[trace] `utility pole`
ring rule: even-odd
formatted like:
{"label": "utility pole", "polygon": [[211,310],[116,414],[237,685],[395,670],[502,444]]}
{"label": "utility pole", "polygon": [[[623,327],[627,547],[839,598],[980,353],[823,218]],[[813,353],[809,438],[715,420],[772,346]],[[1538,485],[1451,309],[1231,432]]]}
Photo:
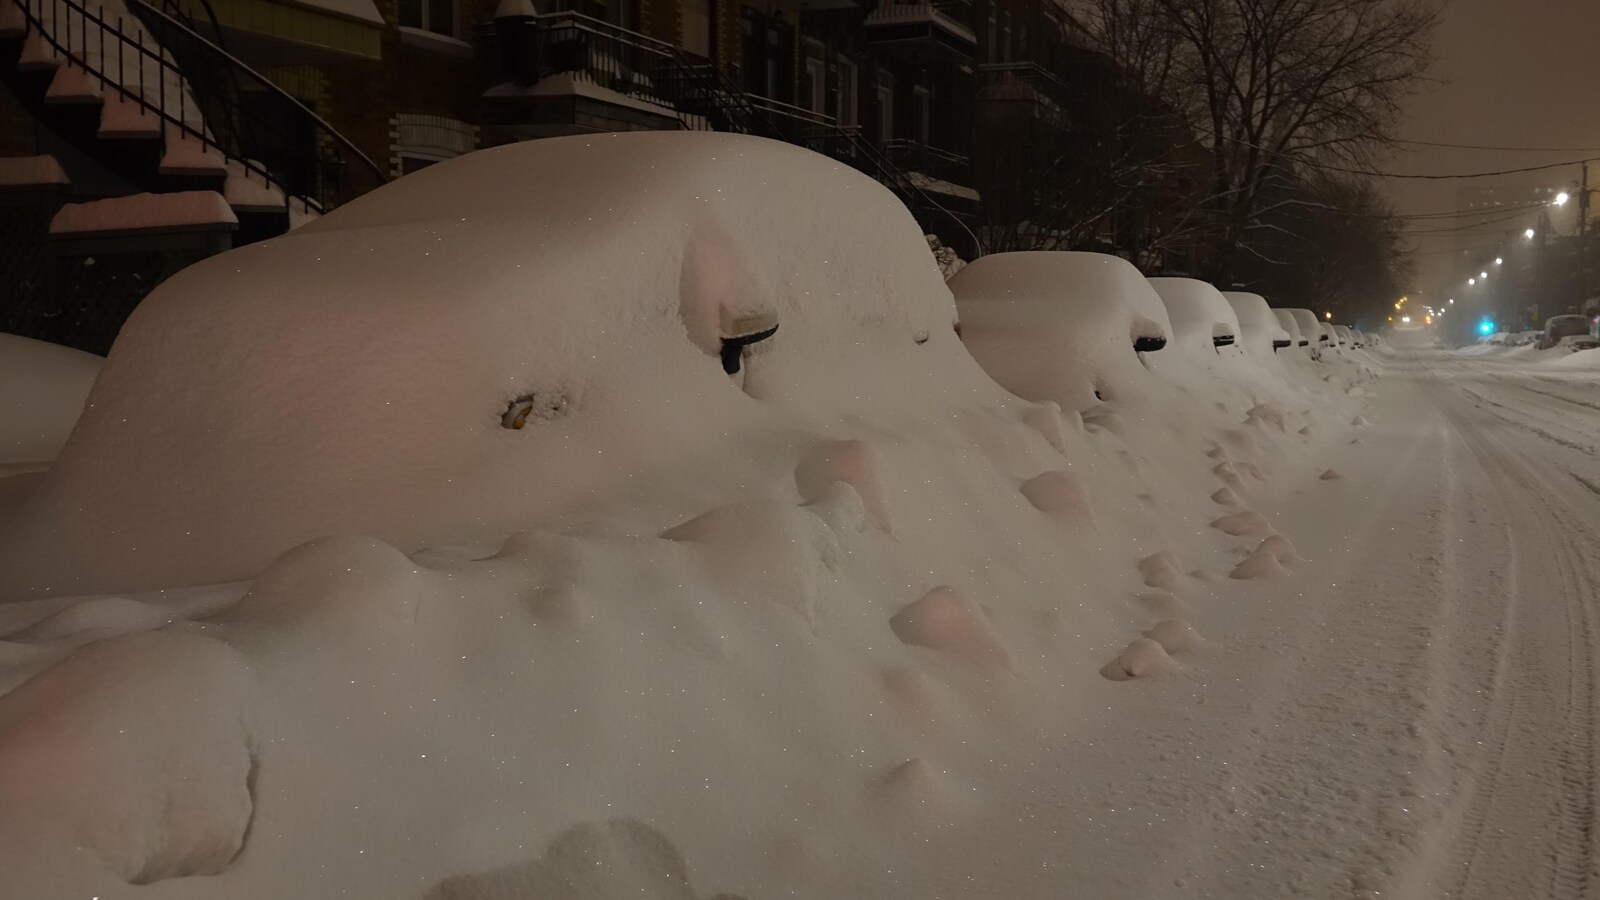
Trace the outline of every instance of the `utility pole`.
{"label": "utility pole", "polygon": [[1576,301],[1578,313],[1584,312],[1584,306],[1588,298],[1589,290],[1586,269],[1586,229],[1590,203],[1590,194],[1587,161],[1582,166],[1582,174],[1578,195],[1579,199],[1578,218],[1578,275],[1579,295]]}

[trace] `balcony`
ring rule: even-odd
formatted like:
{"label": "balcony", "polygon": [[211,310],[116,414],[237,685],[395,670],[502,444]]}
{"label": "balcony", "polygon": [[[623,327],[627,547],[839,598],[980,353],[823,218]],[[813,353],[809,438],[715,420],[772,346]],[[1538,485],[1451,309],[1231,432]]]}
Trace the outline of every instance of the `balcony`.
{"label": "balcony", "polygon": [[958,201],[958,206],[975,205],[981,200],[979,193],[969,186],[973,180],[970,158],[917,141],[901,139],[892,139],[883,144],[884,155],[896,168],[905,172],[908,179],[920,190]]}
{"label": "balcony", "polygon": [[972,26],[973,14],[971,0],[923,0],[919,2],[887,0],[865,18],[867,43],[874,49],[910,63],[967,62],[973,57],[977,42]]}
{"label": "balcony", "polygon": [[980,83],[977,98],[990,115],[1006,113],[1052,121],[1064,126],[1067,118],[1066,110],[1070,89],[1063,80],[1035,62],[988,63],[979,66]]}

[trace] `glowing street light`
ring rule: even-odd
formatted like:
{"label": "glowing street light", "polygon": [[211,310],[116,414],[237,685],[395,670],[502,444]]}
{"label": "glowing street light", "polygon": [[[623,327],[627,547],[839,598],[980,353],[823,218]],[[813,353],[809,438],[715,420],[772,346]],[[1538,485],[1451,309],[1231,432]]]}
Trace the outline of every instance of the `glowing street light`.
{"label": "glowing street light", "polygon": [[1452,297],[1448,301],[1449,304],[1453,305],[1455,301]]}
{"label": "glowing street light", "polygon": [[1496,257],[1495,261],[1495,265],[1503,265],[1503,258]]}
{"label": "glowing street light", "polygon": [[1325,319],[1331,321],[1332,317],[1331,311],[1327,311],[1324,315]]}
{"label": "glowing street light", "polygon": [[1486,280],[1488,276],[1487,277],[1487,272],[1481,272],[1479,276],[1478,276],[1480,280]]}
{"label": "glowing street light", "polygon": [[1554,198],[1553,203],[1557,206],[1564,206],[1570,199],[1570,195],[1567,191],[1562,191]]}
{"label": "glowing street light", "polygon": [[1411,320],[1411,316],[1403,316],[1401,321],[1405,324],[1409,324]]}
{"label": "glowing street light", "polygon": [[1475,285],[1477,280],[1476,278],[1468,278],[1468,285],[1471,286]]}
{"label": "glowing street light", "polygon": [[1531,240],[1536,236],[1536,231],[1531,227],[1525,230],[1524,235],[1526,239]]}

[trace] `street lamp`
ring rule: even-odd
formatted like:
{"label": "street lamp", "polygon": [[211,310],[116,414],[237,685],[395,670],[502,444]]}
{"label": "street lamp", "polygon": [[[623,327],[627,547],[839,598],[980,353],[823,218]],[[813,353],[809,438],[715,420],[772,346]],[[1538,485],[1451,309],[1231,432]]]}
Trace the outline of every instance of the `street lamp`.
{"label": "street lamp", "polygon": [[1530,227],[1531,228],[1526,229],[1524,233],[1525,239],[1529,240],[1533,240],[1536,235],[1535,229]]}
{"label": "street lamp", "polygon": [[1486,280],[1488,276],[1486,270],[1485,272],[1481,272],[1479,276],[1478,276],[1480,280]]}
{"label": "street lamp", "polygon": [[1554,205],[1559,206],[1564,206],[1570,199],[1570,194],[1566,191],[1561,191],[1553,200]]}
{"label": "street lamp", "polygon": [[1475,285],[1477,280],[1476,278],[1468,278],[1468,285],[1471,286]]}
{"label": "street lamp", "polygon": [[1500,266],[1498,265],[1503,265],[1503,258],[1497,257],[1495,260],[1495,265]]}
{"label": "street lamp", "polygon": [[1455,301],[1452,297],[1448,301],[1449,304],[1453,305]]}

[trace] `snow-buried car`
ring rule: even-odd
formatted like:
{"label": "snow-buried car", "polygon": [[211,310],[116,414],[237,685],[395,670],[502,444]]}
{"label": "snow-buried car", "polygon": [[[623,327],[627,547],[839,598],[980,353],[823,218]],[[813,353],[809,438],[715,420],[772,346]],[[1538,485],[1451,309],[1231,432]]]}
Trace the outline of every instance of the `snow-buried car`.
{"label": "snow-buried car", "polygon": [[281,238],[241,248],[185,269],[151,294],[125,326],[60,461],[0,538],[0,598],[172,586],[246,577],[292,546],[330,532],[370,534],[404,549],[496,539],[518,529],[622,515],[644,528],[679,521],[684,483],[740,483],[737,447],[782,409],[788,414],[913,416],[924,398],[1005,397],[963,351],[952,326],[955,308],[916,223],[892,193],[863,173],[793,145],[738,135],[633,133],[543,140],[473,153],[401,179]]}

